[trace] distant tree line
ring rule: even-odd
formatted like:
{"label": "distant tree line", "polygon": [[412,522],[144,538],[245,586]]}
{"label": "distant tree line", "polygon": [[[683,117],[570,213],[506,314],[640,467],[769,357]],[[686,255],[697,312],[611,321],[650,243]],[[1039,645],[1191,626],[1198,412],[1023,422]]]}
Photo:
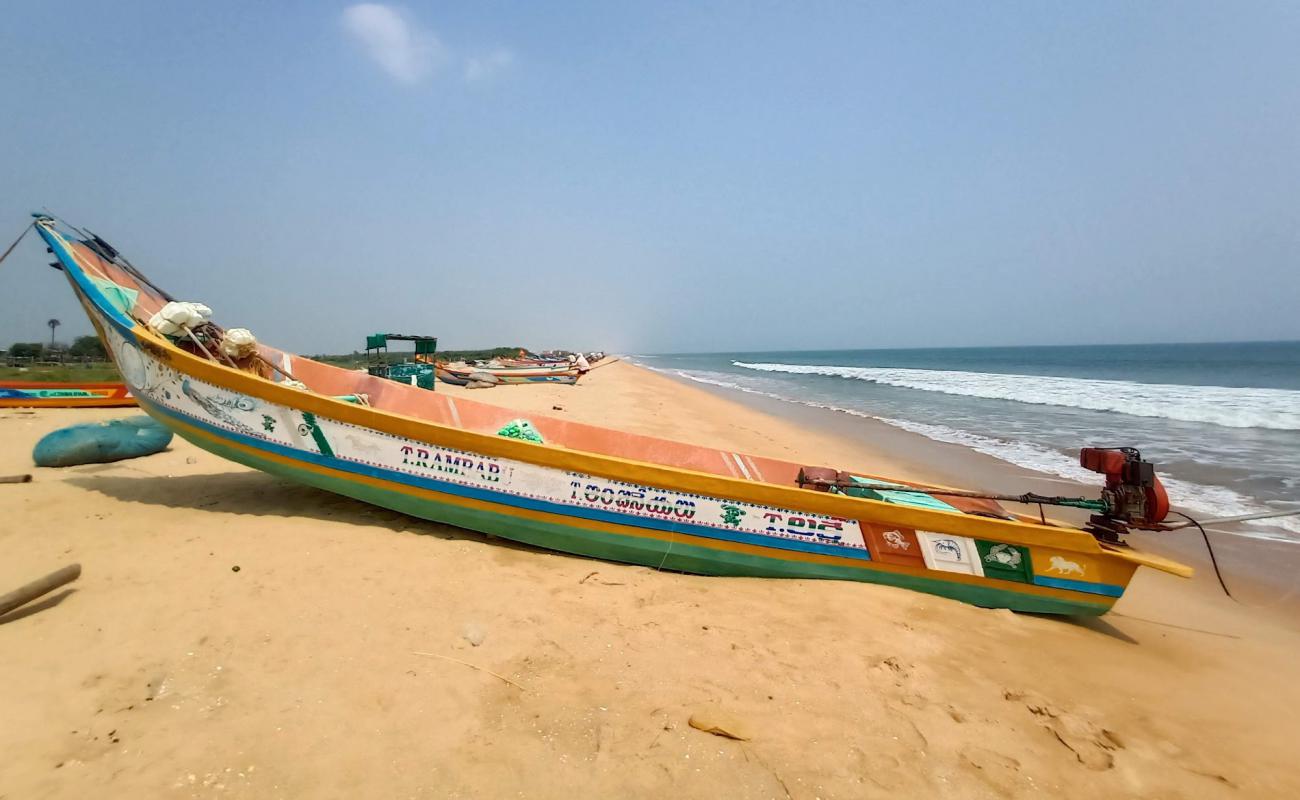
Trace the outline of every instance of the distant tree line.
{"label": "distant tree line", "polygon": [[[78,336],[70,346],[62,342],[18,342],[11,345],[7,351],[0,351],[0,357],[12,365],[21,362],[103,362],[108,360],[101,340],[95,335]],[[456,350],[438,351],[437,359],[451,362],[489,360],[499,357],[516,357],[523,348],[512,346],[473,350]],[[355,351],[350,354],[325,354],[310,356],[314,360],[341,366],[358,367],[367,364],[366,353]],[[412,354],[397,349],[388,353],[389,361],[400,361]]]}
{"label": "distant tree line", "polygon": [[67,361],[107,361],[107,355],[98,336],[88,335],[77,337],[70,346],[61,342],[18,342],[11,345],[2,355],[8,362],[27,361],[37,362],[42,361],[62,362]]}

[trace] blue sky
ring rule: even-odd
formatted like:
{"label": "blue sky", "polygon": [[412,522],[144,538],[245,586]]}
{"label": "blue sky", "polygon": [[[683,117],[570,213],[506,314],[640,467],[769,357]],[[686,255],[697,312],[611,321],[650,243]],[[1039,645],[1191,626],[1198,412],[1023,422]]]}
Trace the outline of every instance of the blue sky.
{"label": "blue sky", "polygon": [[[42,205],[103,235],[174,295],[211,304],[222,324],[251,327],[263,340],[306,352],[354,350],[374,330],[437,334],[446,348],[515,344],[643,352],[1300,338],[1300,3],[422,3],[132,3],[9,3],[0,33],[0,233],[7,243]],[[90,329],[36,241],[28,241],[0,269],[0,343],[44,337],[49,316],[64,319],[63,339]]]}

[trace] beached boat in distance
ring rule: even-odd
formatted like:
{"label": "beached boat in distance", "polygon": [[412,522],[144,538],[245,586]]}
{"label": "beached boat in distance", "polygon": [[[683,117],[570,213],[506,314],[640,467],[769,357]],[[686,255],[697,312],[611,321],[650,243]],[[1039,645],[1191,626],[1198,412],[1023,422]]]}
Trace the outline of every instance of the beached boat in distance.
{"label": "beached boat in distance", "polygon": [[495,357],[489,366],[494,366],[498,365],[505,368],[529,368],[544,367],[563,370],[572,370],[576,368],[576,356],[572,361],[568,358],[508,357]]}
{"label": "beached boat in distance", "polygon": [[448,365],[438,365],[437,376],[446,382],[458,385],[464,385],[470,381],[472,376],[479,373],[489,374],[501,384],[550,383],[575,384],[581,375],[575,371],[557,371],[490,369],[482,369],[475,367],[456,367]]}
{"label": "beached boat in distance", "polygon": [[436,367],[435,372],[437,379],[451,385],[462,386],[467,386],[470,382],[468,375],[453,374],[441,367]]}
{"label": "beached boat in distance", "polygon": [[497,362],[490,362],[486,364],[441,364],[444,368],[461,371],[481,371],[505,377],[532,377],[575,376],[580,374],[578,368],[570,364],[558,365],[508,365]]}
{"label": "beached boat in distance", "polygon": [[260,470],[408,514],[567,553],[706,575],[844,579],[906,587],[984,606],[1063,614],[1101,614],[1115,603],[1140,565],[1189,576],[1190,568],[1120,546],[1117,534],[1132,522],[1157,522],[1159,498],[1149,465],[1127,452],[1097,450],[1095,465],[1108,475],[1102,501],[1092,501],[1099,527],[1090,532],[1008,513],[999,503],[937,487],[918,487],[862,473],[807,467],[777,459],[635,435],[559,419],[536,417],[529,421],[546,443],[507,438],[517,412],[334,367],[256,343],[242,330],[225,331],[207,321],[204,306],[174,303],[99,236],[71,233],[49,216],[37,215],[36,223],[143,410],[201,448]]}
{"label": "beached boat in distance", "polygon": [[0,407],[51,408],[125,407],[137,405],[126,384],[109,382],[61,382],[2,381],[0,385]]}

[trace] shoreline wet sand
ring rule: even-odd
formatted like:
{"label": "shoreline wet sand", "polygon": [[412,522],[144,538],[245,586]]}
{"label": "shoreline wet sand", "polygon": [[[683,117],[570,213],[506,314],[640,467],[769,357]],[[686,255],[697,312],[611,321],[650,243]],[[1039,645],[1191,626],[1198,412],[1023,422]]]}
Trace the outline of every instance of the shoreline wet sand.
{"label": "shoreline wet sand", "polygon": [[[1076,621],[981,609],[901,589],[843,582],[704,578],[554,554],[415,519],[293,484],[221,460],[178,439],[165,453],[131,461],[58,470],[31,468],[30,445],[62,424],[138,414],[127,411],[0,411],[0,473],[34,472],[34,483],[1,487],[6,519],[0,530],[2,589],[79,560],[83,578],[50,600],[0,619],[0,707],[5,710],[0,796],[350,797],[354,796],[485,797],[661,796],[706,797],[1291,797],[1300,792],[1292,754],[1300,689],[1287,679],[1300,665],[1300,637],[1274,615],[1225,600],[1204,573],[1191,582],[1142,569],[1114,613],[1096,620]],[[937,471],[921,452],[909,460],[889,438],[781,418],[628,364],[599,367],[577,387],[523,386],[452,392],[484,402],[706,444],[970,486],[955,472],[978,466],[979,488],[1010,489],[1014,476],[959,458]],[[752,737],[742,743],[690,728],[691,715],[729,719]]]}

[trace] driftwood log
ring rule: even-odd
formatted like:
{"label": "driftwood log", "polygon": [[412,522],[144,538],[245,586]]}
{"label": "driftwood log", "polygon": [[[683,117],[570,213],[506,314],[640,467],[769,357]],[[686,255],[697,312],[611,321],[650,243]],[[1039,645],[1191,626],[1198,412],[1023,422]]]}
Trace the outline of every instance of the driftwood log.
{"label": "driftwood log", "polygon": [[77,579],[81,573],[81,564],[72,564],[25,585],[14,591],[0,597],[0,617],[19,607]]}
{"label": "driftwood log", "polygon": [[15,483],[27,483],[32,481],[32,474],[22,474],[18,475],[0,476],[0,484]]}

